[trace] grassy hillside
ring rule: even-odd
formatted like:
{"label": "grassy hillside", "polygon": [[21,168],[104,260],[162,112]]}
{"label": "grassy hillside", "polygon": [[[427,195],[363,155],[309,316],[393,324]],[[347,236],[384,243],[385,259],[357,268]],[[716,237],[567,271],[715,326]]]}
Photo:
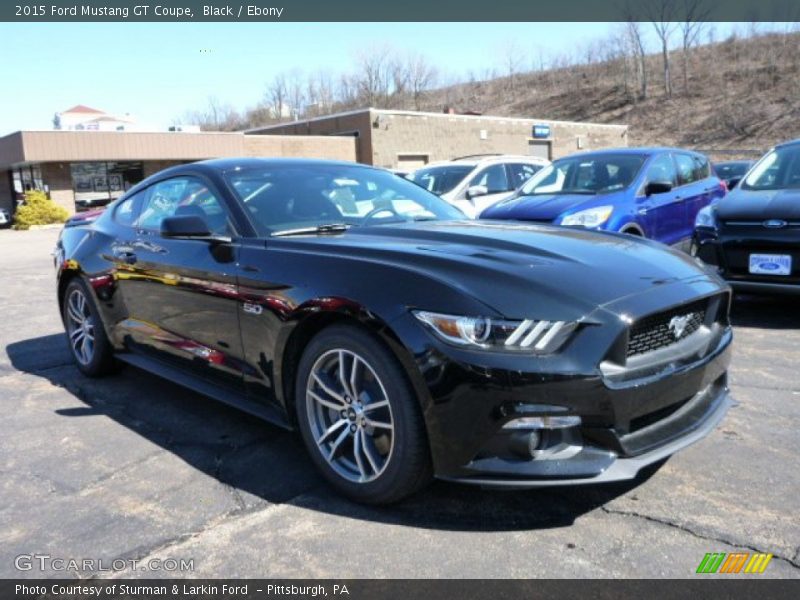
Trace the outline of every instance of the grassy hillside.
{"label": "grassy hillside", "polygon": [[756,154],[778,142],[800,137],[800,34],[773,34],[744,39],[734,39],[693,49],[689,56],[688,89],[684,86],[681,51],[674,51],[671,56],[673,94],[668,98],[664,91],[661,55],[647,56],[648,98],[636,99],[630,64],[622,58],[586,65],[575,65],[558,69],[461,84],[428,92],[423,109],[438,111],[447,104],[461,111],[474,110],[489,114],[624,124],[630,125],[630,145],[673,145],[705,150],[719,157],[728,154]]}

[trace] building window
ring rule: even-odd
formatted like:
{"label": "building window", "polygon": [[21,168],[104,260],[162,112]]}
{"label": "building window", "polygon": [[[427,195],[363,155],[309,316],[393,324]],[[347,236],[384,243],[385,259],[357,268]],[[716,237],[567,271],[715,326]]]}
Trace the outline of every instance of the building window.
{"label": "building window", "polygon": [[26,192],[34,190],[46,191],[42,179],[41,170],[39,165],[26,165],[13,170],[13,181],[14,191],[20,196]]}
{"label": "building window", "polygon": [[83,163],[70,163],[72,182],[76,203],[82,204],[104,200],[110,201],[119,197],[134,185],[144,179],[143,162],[83,162]]}

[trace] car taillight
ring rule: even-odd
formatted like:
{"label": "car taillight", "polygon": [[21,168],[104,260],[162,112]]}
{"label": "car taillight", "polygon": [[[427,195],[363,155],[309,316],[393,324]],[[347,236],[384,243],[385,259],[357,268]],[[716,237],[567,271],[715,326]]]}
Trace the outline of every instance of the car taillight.
{"label": "car taillight", "polygon": [[719,185],[723,192],[726,193],[729,191],[727,184],[724,180],[720,179],[719,181]]}

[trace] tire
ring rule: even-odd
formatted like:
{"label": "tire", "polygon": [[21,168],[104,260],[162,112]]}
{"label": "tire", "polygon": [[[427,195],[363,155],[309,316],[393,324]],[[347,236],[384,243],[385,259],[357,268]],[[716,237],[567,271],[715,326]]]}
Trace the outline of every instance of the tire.
{"label": "tire", "polygon": [[88,287],[80,278],[76,277],[67,285],[62,302],[62,317],[66,331],[68,348],[80,372],[90,377],[99,377],[113,373],[119,368],[114,357],[113,349],[105,333],[94,298]]}
{"label": "tire", "polygon": [[[432,475],[431,460],[423,417],[415,394],[399,362],[382,343],[365,330],[351,325],[333,325],[319,332],[306,347],[300,361],[295,388],[295,406],[301,435],[315,465],[336,490],[355,501],[368,504],[390,504],[414,493],[428,483]],[[355,385],[350,384],[354,361],[357,363]],[[345,373],[345,384],[338,376]]]}

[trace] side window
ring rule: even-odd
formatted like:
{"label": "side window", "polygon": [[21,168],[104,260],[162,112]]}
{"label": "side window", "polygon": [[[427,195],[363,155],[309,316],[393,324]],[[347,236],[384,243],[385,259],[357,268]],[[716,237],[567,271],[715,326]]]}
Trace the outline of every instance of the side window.
{"label": "side window", "polygon": [[696,166],[692,156],[686,154],[678,153],[674,155],[677,166],[678,178],[678,185],[685,185],[693,182],[697,180],[695,171]]}
{"label": "side window", "polygon": [[117,205],[114,211],[114,221],[119,224],[126,227],[132,227],[139,213],[142,201],[146,194],[146,190],[138,193],[127,198]]}
{"label": "side window", "polygon": [[143,204],[137,223],[137,228],[153,231],[160,231],[162,220],[167,217],[186,215],[195,215],[204,219],[212,233],[226,236],[232,232],[227,213],[222,201],[216,197],[202,181],[191,177],[179,177],[159,182],[148,189],[149,193]]}
{"label": "side window", "polygon": [[676,171],[675,164],[672,158],[669,154],[662,154],[654,159],[647,171],[646,182],[669,182],[674,186],[676,181]]}
{"label": "side window", "polygon": [[541,167],[535,165],[519,163],[508,164],[510,174],[512,187],[516,189],[520,187],[532,177]]}
{"label": "side window", "polygon": [[694,156],[692,157],[695,167],[694,172],[695,180],[701,180],[706,178],[710,176],[710,169],[708,159],[702,156]]}
{"label": "side window", "polygon": [[470,186],[482,185],[486,187],[489,194],[505,192],[510,189],[505,167],[502,163],[488,167],[476,175],[470,183]]}

